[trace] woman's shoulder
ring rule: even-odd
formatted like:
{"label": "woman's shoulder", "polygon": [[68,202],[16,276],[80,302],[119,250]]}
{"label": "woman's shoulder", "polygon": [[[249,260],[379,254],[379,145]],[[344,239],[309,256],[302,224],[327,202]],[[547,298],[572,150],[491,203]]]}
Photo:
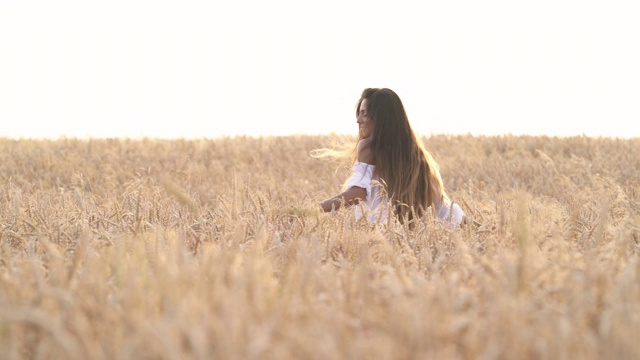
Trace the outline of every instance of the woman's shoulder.
{"label": "woman's shoulder", "polygon": [[375,165],[375,160],[370,145],[371,140],[368,138],[364,138],[359,141],[357,145],[357,161],[360,162]]}

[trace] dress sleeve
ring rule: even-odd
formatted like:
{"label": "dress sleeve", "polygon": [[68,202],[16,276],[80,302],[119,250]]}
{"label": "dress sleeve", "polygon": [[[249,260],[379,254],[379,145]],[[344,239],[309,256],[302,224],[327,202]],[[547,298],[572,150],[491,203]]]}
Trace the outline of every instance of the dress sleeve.
{"label": "dress sleeve", "polygon": [[436,217],[439,221],[444,222],[449,222],[453,225],[460,225],[463,220],[464,213],[461,208],[457,204],[453,203],[453,207],[448,199],[445,200],[437,203],[436,208]]}
{"label": "dress sleeve", "polygon": [[357,187],[364,188],[367,194],[367,200],[369,200],[371,193],[371,185],[373,177],[375,166],[373,165],[361,162],[357,162],[353,167],[353,171],[352,175],[347,182],[346,189],[353,187]]}

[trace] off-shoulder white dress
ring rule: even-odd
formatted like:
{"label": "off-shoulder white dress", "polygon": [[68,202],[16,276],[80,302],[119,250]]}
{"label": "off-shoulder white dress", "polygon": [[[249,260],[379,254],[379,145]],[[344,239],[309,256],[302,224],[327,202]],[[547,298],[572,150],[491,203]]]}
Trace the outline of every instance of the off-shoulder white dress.
{"label": "off-shoulder white dress", "polygon": [[[353,167],[353,173],[348,182],[346,188],[359,187],[366,189],[366,198],[364,204],[356,206],[356,218],[359,219],[364,215],[368,215],[369,221],[374,222],[386,223],[389,215],[388,200],[382,189],[382,185],[374,177],[375,166],[373,165],[357,161]],[[458,225],[462,222],[464,213],[460,207],[454,203],[452,207],[450,200],[446,199],[443,201],[438,201],[435,205],[435,213],[438,220],[444,222],[450,221],[451,224]]]}

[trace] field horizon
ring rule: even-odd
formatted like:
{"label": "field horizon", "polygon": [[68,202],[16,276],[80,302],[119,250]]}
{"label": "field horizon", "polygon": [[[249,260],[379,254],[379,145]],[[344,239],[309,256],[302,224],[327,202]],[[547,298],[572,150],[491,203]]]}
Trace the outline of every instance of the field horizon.
{"label": "field horizon", "polygon": [[[49,137],[43,136],[18,136],[0,135],[1,141],[95,141],[113,140],[132,141],[212,141],[230,139],[243,139],[294,138],[302,137],[319,139],[334,138],[345,139],[354,138],[353,133],[328,132],[329,133],[303,133],[267,134],[233,133],[208,136],[178,136],[174,137],[160,136],[148,136],[144,135],[138,136],[92,136],[58,135]],[[558,140],[565,140],[578,138],[582,138],[596,140],[602,139],[607,140],[615,140],[632,141],[640,139],[640,136],[603,135],[597,136],[586,134],[566,134],[566,135],[554,134],[499,133],[477,134],[472,132],[464,133],[444,133],[438,133],[424,134],[416,133],[417,136],[423,140],[427,140],[431,138],[444,138],[460,137],[483,138],[518,138],[522,139],[535,138]]]}
{"label": "field horizon", "polygon": [[449,197],[481,225],[451,228],[440,223],[429,213],[411,229],[395,221],[383,226],[355,220],[352,208],[325,215],[319,212],[316,203],[339,192],[350,171],[350,163],[311,158],[310,151],[355,139],[345,135],[242,136],[194,139],[108,138],[0,139],[0,358],[87,359],[165,358],[282,359],[370,358],[381,359],[636,359],[640,357],[640,156],[640,138],[517,136],[431,135],[422,139],[438,163]]}

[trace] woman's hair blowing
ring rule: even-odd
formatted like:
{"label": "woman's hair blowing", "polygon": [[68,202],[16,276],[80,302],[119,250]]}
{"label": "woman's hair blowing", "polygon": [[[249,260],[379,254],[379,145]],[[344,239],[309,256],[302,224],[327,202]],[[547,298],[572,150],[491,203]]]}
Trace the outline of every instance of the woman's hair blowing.
{"label": "woman's hair blowing", "polygon": [[397,217],[402,221],[406,218],[410,220],[416,216],[422,216],[426,208],[442,201],[446,196],[437,165],[430,153],[425,149],[422,143],[412,130],[404,107],[398,95],[390,89],[384,88],[368,88],[363,91],[357,105],[356,114],[359,114],[363,99],[367,99],[367,113],[374,123],[374,130],[369,143],[370,149],[375,160],[375,174],[385,186],[387,194],[395,208]]}

